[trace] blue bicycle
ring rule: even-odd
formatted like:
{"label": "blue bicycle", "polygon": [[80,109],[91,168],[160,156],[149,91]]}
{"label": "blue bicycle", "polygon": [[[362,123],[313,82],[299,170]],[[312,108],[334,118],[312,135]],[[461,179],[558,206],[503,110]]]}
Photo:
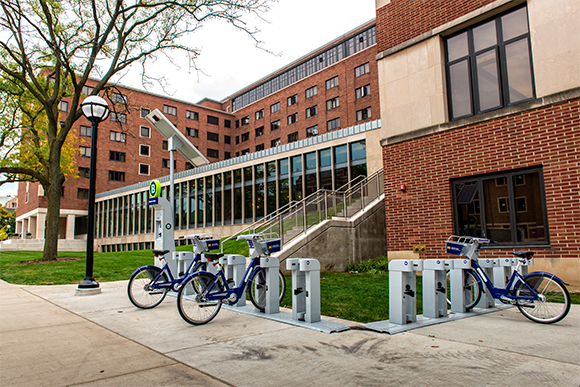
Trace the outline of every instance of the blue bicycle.
{"label": "blue bicycle", "polygon": [[[247,292],[253,305],[259,310],[264,311],[266,302],[265,297],[266,285],[265,270],[260,265],[260,258],[280,250],[280,239],[264,239],[262,234],[241,235],[236,238],[246,240],[250,248],[250,262],[240,283],[236,286],[225,278],[223,267],[219,267],[217,275],[204,271],[191,274],[186,278],[178,293],[177,305],[181,317],[187,322],[194,325],[200,325],[210,322],[218,313],[223,303],[228,304],[235,304]],[[281,300],[285,292],[286,285],[284,277],[279,270],[279,294]]]}
{"label": "blue bicycle", "polygon": [[518,263],[511,275],[505,288],[494,287],[492,282],[478,263],[477,259],[482,244],[490,243],[489,239],[464,236],[451,236],[446,243],[446,249],[448,253],[465,256],[471,260],[471,269],[465,270],[465,282],[464,289],[471,290],[472,302],[467,304],[467,309],[472,308],[479,300],[483,291],[483,283],[491,296],[503,303],[515,305],[526,318],[538,323],[551,324],[562,320],[569,312],[571,303],[569,293],[563,281],[554,275],[546,272],[535,272],[522,276],[520,272],[521,266],[527,263],[535,253],[531,251],[513,251],[512,254],[518,257]]}
{"label": "blue bicycle", "polygon": [[128,285],[128,296],[132,304],[141,309],[150,309],[155,307],[161,303],[170,290],[178,292],[184,279],[190,274],[202,270],[207,270],[207,262],[202,262],[202,253],[212,250],[220,249],[220,240],[214,236],[209,234],[197,234],[184,237],[192,239],[194,257],[188,267],[184,272],[180,272],[178,276],[174,277],[165,257],[170,251],[168,250],[153,250],[154,256],[160,260],[162,264],[162,268],[154,265],[148,265],[138,268],[132,275]]}

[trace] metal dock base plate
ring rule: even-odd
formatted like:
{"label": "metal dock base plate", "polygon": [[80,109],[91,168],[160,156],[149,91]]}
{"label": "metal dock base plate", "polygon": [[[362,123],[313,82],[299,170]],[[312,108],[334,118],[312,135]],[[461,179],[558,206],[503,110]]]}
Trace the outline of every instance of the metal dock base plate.
{"label": "metal dock base plate", "polygon": [[281,309],[280,312],[271,314],[266,314],[257,310],[253,305],[249,304],[248,305],[237,307],[227,305],[223,305],[223,308],[232,311],[255,316],[292,325],[319,331],[326,333],[331,333],[345,331],[351,329],[351,326],[331,321],[325,320],[324,319],[318,322],[313,323],[309,323],[292,319],[292,311],[287,312]]}

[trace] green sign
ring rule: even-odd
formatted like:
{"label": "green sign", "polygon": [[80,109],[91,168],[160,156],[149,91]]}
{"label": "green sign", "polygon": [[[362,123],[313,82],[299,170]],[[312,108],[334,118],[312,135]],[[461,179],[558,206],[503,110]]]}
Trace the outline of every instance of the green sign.
{"label": "green sign", "polygon": [[150,196],[151,198],[155,198],[160,196],[161,192],[161,183],[157,180],[152,180],[150,184],[149,190]]}

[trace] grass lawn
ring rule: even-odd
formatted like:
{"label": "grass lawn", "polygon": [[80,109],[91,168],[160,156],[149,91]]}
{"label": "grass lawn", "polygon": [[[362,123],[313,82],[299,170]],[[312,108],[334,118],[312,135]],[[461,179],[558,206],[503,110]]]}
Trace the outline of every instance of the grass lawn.
{"label": "grass lawn", "polygon": [[[365,263],[355,268],[359,273],[337,272],[321,273],[321,311],[323,315],[336,317],[363,323],[388,319],[388,274],[384,269],[386,258],[380,258],[374,263]],[[35,261],[42,257],[42,252],[32,252],[18,251],[14,252],[0,252],[0,279],[10,283],[30,285],[70,284],[79,283],[85,278],[85,252],[61,252],[58,257],[73,257],[82,258],[81,260],[46,263],[33,262],[25,264],[20,262]],[[154,263],[151,250],[109,253],[94,253],[94,276],[97,282],[105,282],[129,279],[134,270],[143,265]],[[224,243],[224,253],[248,255],[246,241],[229,241]],[[291,276],[286,276],[287,289],[281,306],[291,307]],[[421,277],[417,277],[417,314],[422,314],[421,285]],[[580,304],[580,294],[571,294],[573,303]],[[191,245],[177,247],[177,251],[191,251]]]}

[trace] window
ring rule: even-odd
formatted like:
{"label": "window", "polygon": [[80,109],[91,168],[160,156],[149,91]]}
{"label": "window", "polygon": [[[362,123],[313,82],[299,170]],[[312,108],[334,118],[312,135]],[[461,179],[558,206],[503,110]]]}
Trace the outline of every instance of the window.
{"label": "window", "polygon": [[231,144],[231,136],[227,135],[224,135],[224,143],[227,144]]}
{"label": "window", "polygon": [[230,159],[231,157],[231,153],[229,152],[224,152],[224,158],[226,159]]}
{"label": "window", "polygon": [[281,144],[280,138],[276,138],[278,139],[271,140],[271,147],[273,147],[280,146]]}
{"label": "window", "polygon": [[287,117],[288,126],[289,125],[295,123],[298,121],[298,114],[296,113],[293,114]]}
{"label": "window", "polygon": [[168,150],[168,142],[167,140],[163,140],[162,143],[162,149],[164,150]]}
{"label": "window", "polygon": [[247,125],[250,123],[250,119],[249,116],[246,116],[241,119],[241,124],[242,126]]}
{"label": "window", "polygon": [[69,111],[68,110],[68,102],[66,101],[60,101],[59,106],[59,110],[65,112]]}
{"label": "window", "polygon": [[92,132],[92,128],[88,126],[80,126],[80,136],[91,137]]}
{"label": "window", "polygon": [[256,145],[255,150],[256,152],[261,151],[265,149],[264,144],[258,144],[260,145]]}
{"label": "window", "polygon": [[109,152],[109,160],[121,162],[125,162],[126,155],[124,152],[110,151]]}
{"label": "window", "polygon": [[249,132],[248,132],[241,134],[241,141],[244,142],[248,141],[249,139]]}
{"label": "window", "polygon": [[255,136],[258,137],[263,135],[264,133],[264,126],[260,127],[255,129]]}
{"label": "window", "polygon": [[231,120],[225,120],[224,118],[224,127],[227,128],[231,128]]}
{"label": "window", "polygon": [[126,103],[127,101],[127,97],[121,94],[117,93],[112,93],[111,96],[111,101],[114,103]]}
{"label": "window", "polygon": [[219,152],[218,150],[210,149],[208,147],[207,152],[207,156],[213,158],[219,158]]}
{"label": "window", "polygon": [[114,131],[111,131],[110,134],[110,141],[120,142],[125,143],[126,141],[126,135],[127,134]]}
{"label": "window", "polygon": [[356,99],[359,99],[366,96],[370,95],[370,84],[369,84],[356,89],[355,88],[355,93]]}
{"label": "window", "polygon": [[297,103],[297,94],[287,98],[287,106],[291,106]]}
{"label": "window", "polygon": [[340,118],[335,118],[335,119],[328,121],[327,122],[327,131],[335,130],[336,129],[340,128]]}
{"label": "window", "polygon": [[534,89],[530,48],[530,36],[527,17],[527,8],[524,6],[454,35],[446,39],[446,69],[448,82],[447,87],[451,120],[457,119],[508,106],[534,98],[535,94]]}
{"label": "window", "polygon": [[288,141],[289,143],[293,142],[298,141],[298,132],[293,132],[295,133],[290,133],[288,136]]}
{"label": "window", "polygon": [[143,156],[150,156],[150,146],[146,145],[140,145],[140,155]]}
{"label": "window", "polygon": [[355,68],[355,78],[366,74],[370,72],[370,69],[369,62]]}
{"label": "window", "polygon": [[317,93],[317,86],[314,86],[307,89],[306,88],[305,95],[306,99],[310,98],[316,95]]}
{"label": "window", "polygon": [[306,130],[307,137],[312,137],[318,135],[318,125],[311,127]]}
{"label": "window", "polygon": [[176,116],[177,114],[177,108],[172,106],[167,105],[163,105],[163,113],[166,114]]}
{"label": "window", "polygon": [[91,148],[87,147],[80,146],[80,153],[82,157],[91,157]]}
{"label": "window", "polygon": [[140,136],[142,137],[149,138],[150,136],[150,129],[149,127],[141,126],[140,129]]}
{"label": "window", "polygon": [[207,132],[207,140],[210,141],[219,142],[219,133]]}
{"label": "window", "polygon": [[336,97],[329,100],[327,100],[326,105],[327,110],[331,110],[336,108],[339,107],[339,97]]}
{"label": "window", "polygon": [[241,154],[242,156],[249,153],[249,149],[245,149],[241,151]]}
{"label": "window", "polygon": [[502,246],[513,247],[527,245],[549,245],[546,203],[542,168],[540,167],[456,179],[451,181],[453,199],[455,232],[459,235],[467,235],[487,238],[494,242],[494,246]]}
{"label": "window", "polygon": [[[170,167],[170,160],[168,159],[162,159],[162,168],[166,168],[169,169]],[[178,161],[174,160],[174,169],[176,169],[177,162]]]}
{"label": "window", "polygon": [[142,175],[149,175],[150,166],[147,164],[139,164],[139,174]]}
{"label": "window", "polygon": [[145,118],[146,116],[150,114],[150,109],[148,108],[141,107],[140,110],[140,116],[141,118]]}
{"label": "window", "polygon": [[275,120],[277,121],[271,122],[271,131],[273,131],[279,129],[281,127],[280,120]]}
{"label": "window", "polygon": [[195,168],[192,163],[188,162],[186,162],[185,165],[185,169],[188,170],[193,169]]}
{"label": "window", "polygon": [[264,109],[262,109],[258,111],[255,114],[255,119],[258,120],[264,117]]}
{"label": "window", "polygon": [[338,81],[339,83],[338,76],[336,76],[326,81],[326,89],[328,90],[338,86]]}
{"label": "window", "polygon": [[118,113],[112,112],[110,113],[111,121],[115,122],[126,123],[127,121],[127,117],[125,113]]}
{"label": "window", "polygon": [[123,172],[113,171],[109,171],[109,181],[113,181],[124,182],[125,180],[125,173]]}
{"label": "window", "polygon": [[88,96],[93,92],[94,88],[89,86],[86,86],[86,85],[82,87],[82,94]]}
{"label": "window", "polygon": [[89,178],[90,176],[90,169],[85,167],[79,167],[78,169],[79,173],[79,177],[84,178]]}
{"label": "window", "polygon": [[359,121],[371,118],[371,107],[367,107],[367,108],[359,110],[356,112],[357,116],[357,121]]}
{"label": "window", "polygon": [[77,194],[77,198],[80,199],[88,199],[89,197],[89,189],[79,188],[78,187]]}
{"label": "window", "polygon": [[271,113],[274,113],[280,110],[280,102],[278,102],[276,103],[271,105],[270,109]]}
{"label": "window", "polygon": [[199,119],[199,114],[197,112],[186,110],[186,118],[192,120],[198,121]]}
{"label": "window", "polygon": [[198,138],[199,132],[198,134],[198,129],[190,128],[186,127],[186,135],[190,137],[197,138]]}
{"label": "window", "polygon": [[317,115],[317,105],[311,107],[306,109],[306,118],[309,118],[313,116]]}
{"label": "window", "polygon": [[219,125],[219,118],[217,117],[212,116],[208,115],[207,118],[207,123],[210,124],[215,125]]}
{"label": "window", "polygon": [[239,136],[236,136],[235,139],[235,143],[236,145],[239,144],[240,140],[239,142]]}

